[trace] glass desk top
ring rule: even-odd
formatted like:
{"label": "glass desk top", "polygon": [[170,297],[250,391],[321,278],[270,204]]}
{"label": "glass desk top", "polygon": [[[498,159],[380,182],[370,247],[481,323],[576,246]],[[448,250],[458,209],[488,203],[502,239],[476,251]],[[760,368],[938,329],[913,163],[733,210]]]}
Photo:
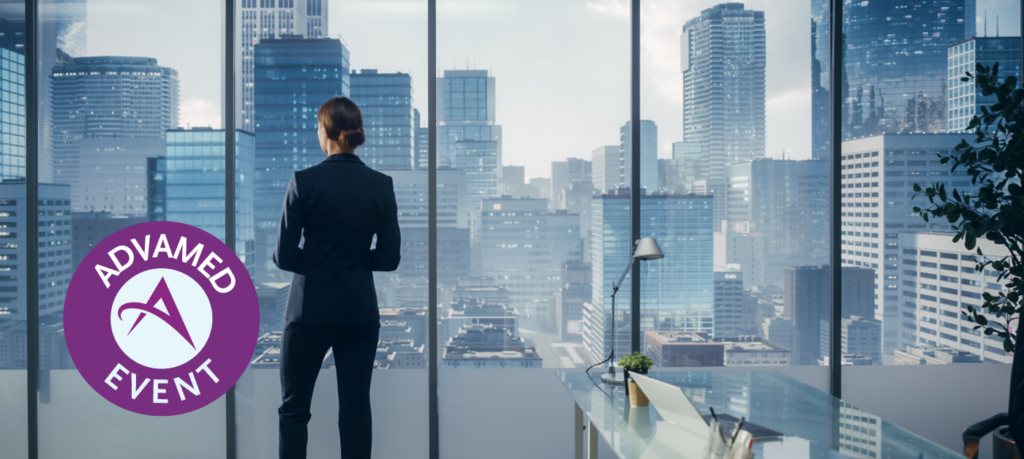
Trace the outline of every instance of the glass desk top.
{"label": "glass desk top", "polygon": [[[867,458],[962,459],[963,456],[870,414],[795,379],[773,371],[652,371],[649,376],[682,388],[702,414],[710,414],[709,406],[718,414],[725,413],[783,433],[782,439],[755,443],[753,451],[755,459],[844,458]],[[589,375],[583,372],[558,372],[557,376],[606,442],[623,458],[700,458],[706,439],[666,422],[659,416],[653,402],[646,408],[631,407],[622,386],[612,386],[601,383],[601,372],[594,369]]]}

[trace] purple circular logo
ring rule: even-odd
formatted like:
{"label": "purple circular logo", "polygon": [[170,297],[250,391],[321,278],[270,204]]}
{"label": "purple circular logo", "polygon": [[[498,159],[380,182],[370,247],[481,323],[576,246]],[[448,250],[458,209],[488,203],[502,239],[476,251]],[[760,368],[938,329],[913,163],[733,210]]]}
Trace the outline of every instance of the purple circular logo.
{"label": "purple circular logo", "polygon": [[259,310],[254,284],[245,267],[233,251],[217,238],[201,229],[181,223],[161,221],[137,224],[114,233],[95,246],[74,273],[65,298],[64,325],[68,349],[76,366],[89,385],[107,400],[127,410],[145,415],[166,416],[182,414],[204,407],[224,394],[238,380],[249,364],[258,338]]}

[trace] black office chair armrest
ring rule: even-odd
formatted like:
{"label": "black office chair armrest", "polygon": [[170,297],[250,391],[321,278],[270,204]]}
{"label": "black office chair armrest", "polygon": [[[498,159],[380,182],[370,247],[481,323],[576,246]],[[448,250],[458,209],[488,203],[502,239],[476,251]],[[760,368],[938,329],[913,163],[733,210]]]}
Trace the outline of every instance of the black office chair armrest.
{"label": "black office chair armrest", "polygon": [[1009,419],[1007,413],[1001,413],[974,424],[965,429],[962,435],[964,446],[964,456],[971,459],[977,459],[980,445],[980,440],[985,436],[1001,426],[1008,425]]}

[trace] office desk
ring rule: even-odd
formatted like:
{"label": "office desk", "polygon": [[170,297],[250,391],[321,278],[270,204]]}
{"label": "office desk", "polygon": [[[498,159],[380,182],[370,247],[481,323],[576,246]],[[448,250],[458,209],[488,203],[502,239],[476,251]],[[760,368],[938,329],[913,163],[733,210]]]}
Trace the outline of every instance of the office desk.
{"label": "office desk", "polygon": [[[709,407],[720,413],[741,417],[784,434],[780,440],[755,443],[754,451],[756,459],[840,458],[959,459],[963,456],[852,406],[813,387],[774,371],[652,371],[649,376],[681,387],[703,414],[710,414]],[[706,440],[661,420],[653,404],[643,408],[631,407],[623,387],[605,385],[600,382],[600,372],[595,369],[588,375],[581,371],[556,373],[576,403],[575,458],[582,459],[584,431],[588,435],[590,459],[597,459],[597,439],[599,434],[614,449],[618,457],[626,459],[690,458],[699,459]]]}

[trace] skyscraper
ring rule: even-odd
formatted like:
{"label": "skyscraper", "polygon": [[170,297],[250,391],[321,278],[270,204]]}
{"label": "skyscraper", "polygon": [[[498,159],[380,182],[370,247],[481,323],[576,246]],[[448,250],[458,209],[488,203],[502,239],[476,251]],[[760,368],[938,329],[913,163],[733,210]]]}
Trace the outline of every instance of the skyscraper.
{"label": "skyscraper", "polygon": [[[818,266],[784,267],[784,304],[783,317],[791,321],[795,328],[795,340],[793,350],[793,365],[816,365],[822,357],[822,321],[827,331],[829,318],[831,300],[829,284],[829,266]],[[870,317],[873,300],[873,295],[865,294],[874,282],[874,273],[868,269],[852,267],[842,267],[843,282],[841,297],[843,309],[841,318],[849,318],[853,316]]]}
{"label": "skyscraper", "polygon": [[377,170],[412,170],[414,165],[416,142],[417,115],[412,107],[413,103],[413,84],[411,76],[405,73],[380,73],[372,69],[364,69],[357,73],[351,73],[351,98],[359,107],[362,114],[366,136],[366,143],[359,148],[359,155],[367,166]]}
{"label": "skyscraper", "polygon": [[[101,56],[76,58],[67,64],[54,67],[52,75],[54,181],[75,187],[80,177],[81,141],[85,138],[163,138],[166,130],[178,127],[179,96],[177,72],[173,69],[158,66],[156,58]],[[72,206],[81,210],[81,203],[75,202]]]}
{"label": "skyscraper", "polygon": [[[88,25],[86,18],[86,0],[55,0],[48,2],[47,8],[40,12],[39,30],[40,54],[40,75],[51,75],[55,66],[69,64],[73,58],[81,57],[86,53]],[[39,171],[41,183],[54,183],[53,133],[53,86],[48,84],[39,84],[38,89],[40,126]],[[16,26],[24,30],[24,21]]]}
{"label": "skyscraper", "polygon": [[241,25],[236,30],[236,42],[240,45],[235,47],[236,79],[236,90],[241,102],[240,109],[236,115],[236,126],[249,132],[254,132],[256,120],[254,113],[256,107],[255,96],[255,73],[254,46],[265,39],[272,39],[290,35],[301,36],[307,38],[322,38],[328,35],[327,13],[329,0],[240,0],[240,8],[235,8],[236,14],[235,23]]}
{"label": "skyscraper", "polygon": [[2,124],[0,139],[0,181],[25,178],[26,142],[25,89],[24,79],[25,75],[25,60],[24,55],[8,48],[0,48],[0,84],[10,89],[0,92],[0,117],[10,120]]}
{"label": "skyscraper", "polygon": [[414,113],[415,143],[416,147],[415,154],[415,167],[419,170],[428,170],[429,166],[429,128],[421,125],[421,117],[418,109],[413,109]]}
{"label": "skyscraper", "polygon": [[[651,120],[641,120],[640,159],[641,164],[640,179],[640,186],[649,194],[656,192],[658,188],[658,171],[657,156],[658,140],[657,125]],[[631,131],[630,122],[627,122],[620,130],[619,163],[619,177],[616,183],[631,187],[632,172],[631,147]]]}
{"label": "skyscraper", "polygon": [[80,147],[80,179],[71,186],[71,198],[75,212],[109,212],[116,217],[145,217],[147,212],[146,196],[147,192],[146,174],[147,158],[163,155],[166,149],[165,139],[158,137],[132,138],[98,137],[88,137],[81,140]]}
{"label": "skyscraper", "polygon": [[[653,237],[660,241],[666,258],[646,262],[641,280],[641,330],[694,331],[714,332],[714,295],[712,201],[710,196],[658,194],[641,195],[641,214],[652,223],[641,226],[641,237]],[[606,194],[593,196],[591,260],[593,277],[591,302],[584,312],[585,328],[584,343],[594,358],[603,359],[611,348],[611,287],[621,274],[630,257],[629,225],[630,205],[628,188],[619,188]],[[616,295],[616,355],[624,355],[629,353],[629,313],[630,281],[623,283]]]}
{"label": "skyscraper", "polygon": [[320,163],[325,157],[315,134],[317,126],[317,113],[321,104],[332,97],[349,95],[349,54],[345,45],[338,39],[306,39],[296,36],[286,36],[278,39],[266,38],[255,46],[256,142],[255,202],[257,277],[260,282],[285,281],[285,274],[273,265],[272,256],[276,241],[277,226],[286,187],[292,173]]}
{"label": "skyscraper", "polygon": [[976,0],[937,0],[926,2],[895,0],[876,2],[851,2],[844,10],[843,95],[843,139],[857,138],[886,133],[937,133],[947,131],[946,94],[948,76],[947,54],[949,45],[975,35]]}
{"label": "skyscraper", "polygon": [[992,67],[999,62],[999,79],[1015,76],[1019,82],[1021,75],[1021,37],[972,37],[948,47],[948,95],[947,99],[948,113],[947,132],[964,132],[973,116],[978,113],[981,106],[990,106],[998,101],[997,96],[993,94],[986,96],[977,91],[975,80],[961,81],[967,71],[975,75],[976,64]]}
{"label": "skyscraper", "polygon": [[468,211],[474,216],[479,216],[482,199],[497,197],[502,171],[502,155],[501,126],[496,124],[495,91],[495,78],[486,70],[445,70],[443,78],[437,78],[438,160],[438,166],[448,166],[466,170]]}
{"label": "skyscraper", "polygon": [[592,152],[592,181],[595,187],[600,193],[604,193],[610,190],[614,190],[619,182],[620,170],[619,172],[620,160],[619,146],[603,146],[596,149]]}
{"label": "skyscraper", "polygon": [[[200,228],[224,241],[225,235],[225,146],[224,131],[207,128],[171,129],[167,133],[167,147],[164,159],[164,184],[160,185],[165,195],[160,198],[164,203],[164,212],[155,219],[184,223]],[[254,172],[255,140],[252,134],[241,130],[235,130],[235,161],[236,165],[235,184],[235,252],[243,262],[251,276],[255,273],[254,213]],[[150,172],[151,178],[160,168],[158,159],[147,164],[158,169]]]}
{"label": "skyscraper", "polygon": [[688,193],[693,192],[694,182],[701,179],[701,172],[700,163],[701,159],[699,142],[673,142],[672,160],[677,174],[676,183],[679,188],[674,192],[681,193]]}
{"label": "skyscraper", "polygon": [[900,233],[950,229],[946,220],[926,222],[912,211],[914,206],[927,207],[927,202],[923,195],[914,200],[913,184],[918,183],[923,188],[938,183],[944,183],[949,191],[954,187],[962,192],[977,190],[962,168],[950,173],[950,167],[939,162],[937,155],[948,155],[964,136],[953,134],[927,134],[923,135],[884,135],[844,141],[842,146],[843,188],[841,209],[843,222],[842,259],[843,266],[856,266],[875,269],[877,280],[875,286],[876,310],[873,318],[883,321],[883,354],[891,355],[899,347],[900,323],[900,287],[903,274],[897,260],[900,249]]}
{"label": "skyscraper", "polygon": [[764,11],[745,10],[742,3],[725,3],[703,10],[700,15],[686,22],[682,29],[681,44],[683,83],[683,141],[698,142],[700,149],[702,179],[722,179],[725,175],[725,167],[741,161],[762,158],[765,154],[765,84],[766,44]]}
{"label": "skyscraper", "polygon": [[[763,266],[740,266],[744,273],[763,272],[765,276],[762,282],[771,285],[782,285],[782,268],[789,266],[814,265],[828,263],[829,237],[828,233],[829,207],[828,195],[829,177],[828,161],[820,160],[791,161],[766,158],[727,166],[726,209],[727,224],[723,231],[729,234],[745,234],[763,238],[763,252],[752,257]],[[727,243],[736,242],[736,238],[729,238]]]}

